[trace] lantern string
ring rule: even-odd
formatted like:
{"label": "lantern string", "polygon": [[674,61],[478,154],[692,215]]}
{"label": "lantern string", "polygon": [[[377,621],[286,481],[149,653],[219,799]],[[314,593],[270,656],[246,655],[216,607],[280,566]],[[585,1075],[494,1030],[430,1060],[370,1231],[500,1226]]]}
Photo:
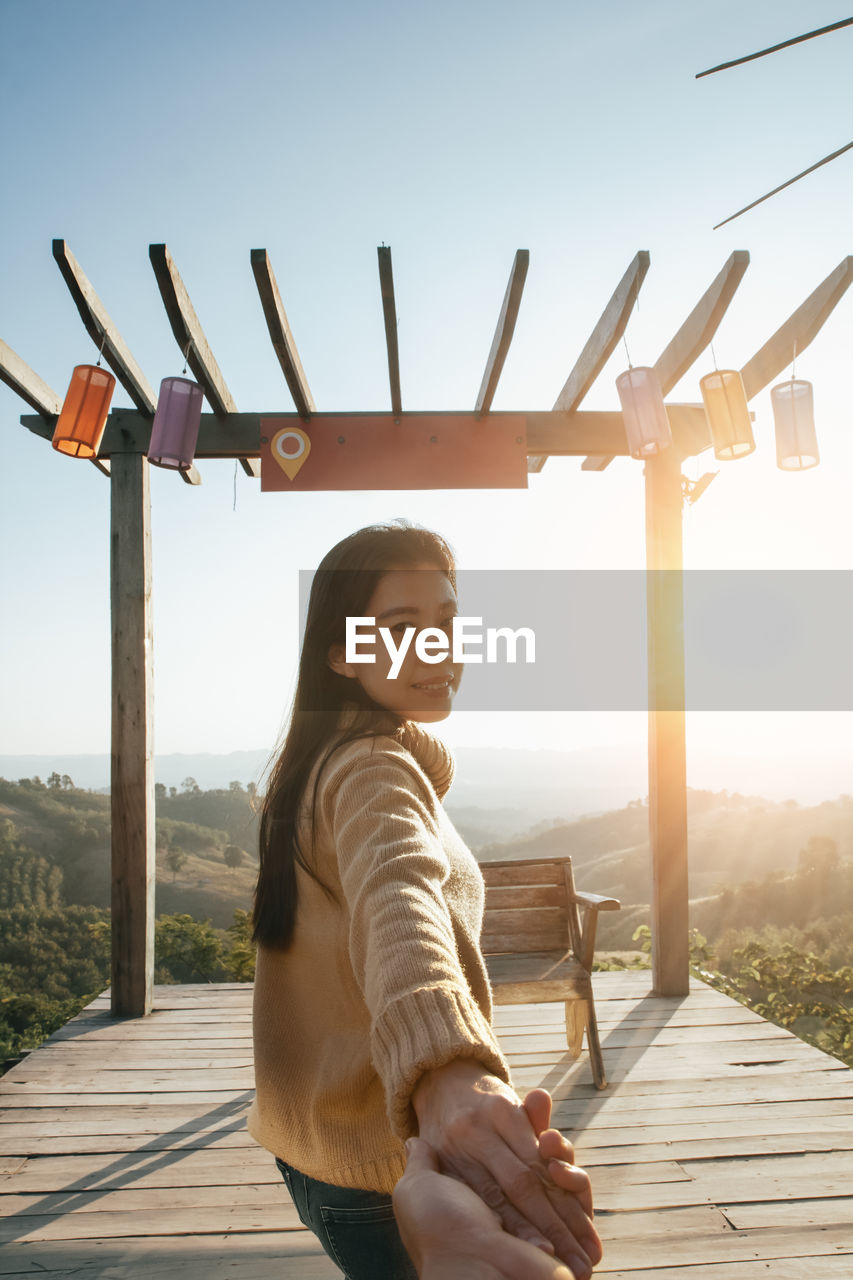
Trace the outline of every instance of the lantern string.
{"label": "lantern string", "polygon": [[710,342],[710,348],[714,366],[715,373],[718,371],[718,367],[714,349],[713,342]]}
{"label": "lantern string", "polygon": [[184,367],[182,373],[185,374],[187,373],[187,366],[189,351],[192,344],[192,338],[190,337],[187,344],[184,354]]}
{"label": "lantern string", "polygon": [[623,333],[623,342],[625,349],[628,362],[629,369],[633,368],[628,347],[627,340]]}
{"label": "lantern string", "polygon": [[102,336],[97,362],[97,367],[101,367],[101,360],[104,347],[106,339],[106,330],[102,331]]}

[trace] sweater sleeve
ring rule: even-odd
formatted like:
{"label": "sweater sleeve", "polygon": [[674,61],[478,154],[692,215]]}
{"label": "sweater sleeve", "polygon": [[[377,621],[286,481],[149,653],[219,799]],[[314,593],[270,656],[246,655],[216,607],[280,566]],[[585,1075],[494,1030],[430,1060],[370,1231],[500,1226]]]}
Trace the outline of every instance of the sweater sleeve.
{"label": "sweater sleeve", "polygon": [[422,779],[400,757],[376,750],[360,758],[336,781],[330,803],[330,820],[349,917],[349,947],[352,966],[371,1016],[371,1057],[384,1086],[388,1114],[393,1130],[403,1139],[418,1132],[410,1097],[421,1074],[459,1057],[475,1059],[507,1083],[510,1072],[491,1027],[472,994],[459,959],[452,922],[442,887],[450,872],[433,809],[435,803]]}

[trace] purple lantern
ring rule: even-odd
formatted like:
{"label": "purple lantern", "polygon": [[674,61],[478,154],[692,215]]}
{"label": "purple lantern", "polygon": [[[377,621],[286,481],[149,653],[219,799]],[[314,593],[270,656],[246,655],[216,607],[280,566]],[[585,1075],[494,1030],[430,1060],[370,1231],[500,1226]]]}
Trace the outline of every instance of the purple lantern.
{"label": "purple lantern", "polygon": [[148,461],[164,468],[188,470],[193,462],[200,423],[203,398],[203,389],[193,380],[177,376],[164,378],[161,383],[148,452]]}

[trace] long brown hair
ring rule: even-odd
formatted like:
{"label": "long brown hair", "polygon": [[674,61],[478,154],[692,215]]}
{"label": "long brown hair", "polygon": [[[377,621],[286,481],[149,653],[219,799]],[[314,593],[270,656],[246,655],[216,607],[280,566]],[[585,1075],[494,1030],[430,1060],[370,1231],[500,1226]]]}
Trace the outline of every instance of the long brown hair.
{"label": "long brown hair", "polygon": [[[397,729],[405,722],[366,694],[359,682],[333,671],[327,662],[330,646],[344,643],[347,616],[363,616],[379,578],[392,567],[428,563],[443,571],[456,591],[455,556],[450,546],[440,535],[401,518],[388,523],[367,526],[346,537],[328,552],[313,575],[296,687],[280,753],[272,769],[261,809],[259,829],[259,871],[254,897],[252,940],[265,946],[286,949],[293,938],[297,904],[296,864],[334,896],[310,866],[298,839],[298,809],[313,766],[325,747],[326,753],[315,780],[311,806],[312,835],[318,786],[322,770],[334,750],[343,743]],[[353,710],[347,730],[336,733],[344,706]]]}

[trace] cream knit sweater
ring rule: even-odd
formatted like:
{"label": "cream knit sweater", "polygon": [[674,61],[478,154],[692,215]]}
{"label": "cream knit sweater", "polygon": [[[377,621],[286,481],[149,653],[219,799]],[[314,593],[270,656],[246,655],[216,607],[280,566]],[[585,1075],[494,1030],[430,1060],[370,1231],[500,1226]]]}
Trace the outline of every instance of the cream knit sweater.
{"label": "cream knit sweater", "polygon": [[[452,780],[455,763],[445,744],[411,720],[395,733],[359,740],[338,748],[322,771],[313,866],[338,899],[334,902],[297,866],[298,908],[294,940],[287,951],[259,947],[254,992],[254,1040],[256,1095],[248,1116],[248,1130],[261,1145],[309,1176],[337,1185],[390,1192],[405,1168],[404,1138],[418,1131],[410,1096],[421,1074],[458,1057],[474,1058],[507,1083],[510,1071],[491,1027],[491,993],[478,942],[484,905],[483,881],[475,861],[440,803]],[[311,850],[304,804],[301,813],[302,849]],[[310,803],[317,761],[304,793]]]}

